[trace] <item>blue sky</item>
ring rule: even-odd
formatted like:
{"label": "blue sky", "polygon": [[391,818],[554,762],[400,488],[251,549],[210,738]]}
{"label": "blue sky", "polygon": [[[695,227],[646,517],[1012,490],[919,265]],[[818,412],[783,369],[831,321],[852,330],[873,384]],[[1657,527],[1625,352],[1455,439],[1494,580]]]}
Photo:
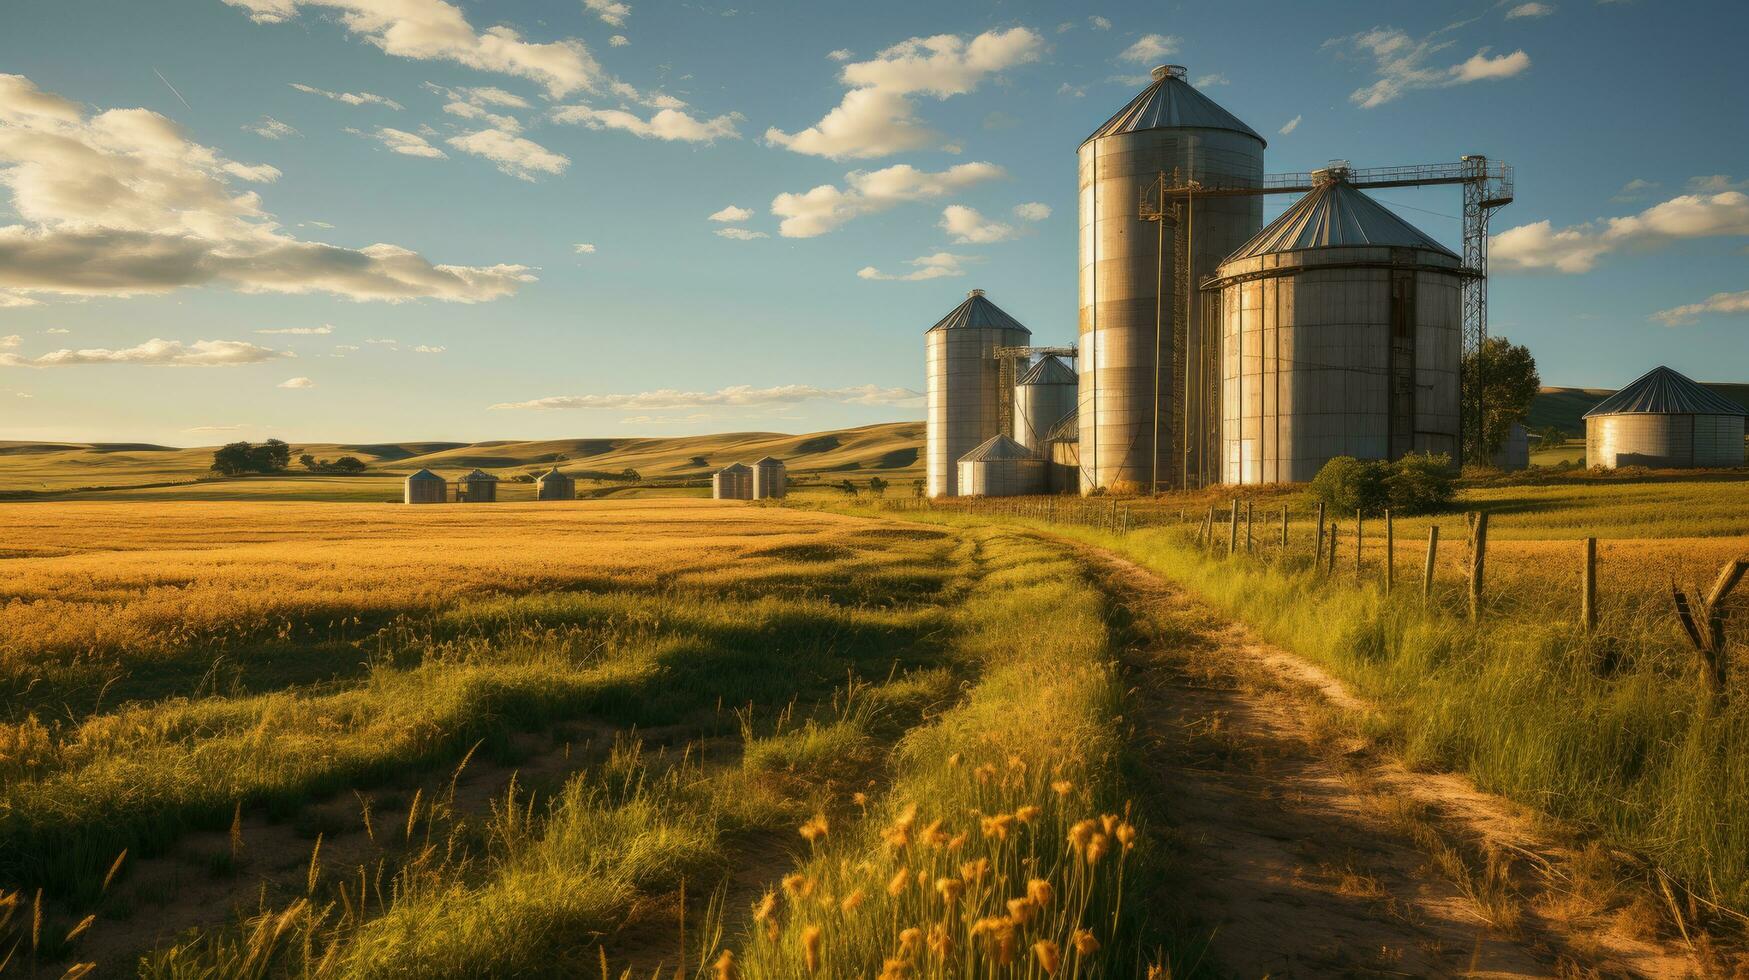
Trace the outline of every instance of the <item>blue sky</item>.
{"label": "blue sky", "polygon": [[[474,439],[820,429],[921,415],[922,332],[975,285],[1051,344],[1074,339],[1075,147],[1167,61],[1269,139],[1268,170],[1449,161],[1476,151],[1516,166],[1518,201],[1495,217],[1492,329],[1533,348],[1547,384],[1617,386],[1661,362],[1704,380],[1749,380],[1749,99],[1738,66],[1749,10],[1742,2],[1204,3],[678,3],[653,0],[8,0],[0,14],[0,439],[150,440],[184,445],[277,435],[291,440]],[[1456,189],[1379,193],[1416,226],[1456,246]]]}

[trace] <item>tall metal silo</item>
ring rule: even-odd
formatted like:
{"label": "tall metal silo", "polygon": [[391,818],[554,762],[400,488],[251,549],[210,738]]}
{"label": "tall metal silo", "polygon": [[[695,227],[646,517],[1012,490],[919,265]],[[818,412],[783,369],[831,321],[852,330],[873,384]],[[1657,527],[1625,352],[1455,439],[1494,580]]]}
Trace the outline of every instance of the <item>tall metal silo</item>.
{"label": "tall metal silo", "polygon": [[736,462],[716,472],[712,479],[713,499],[724,500],[745,500],[753,498],[752,471],[746,464]]}
{"label": "tall metal silo", "polygon": [[536,479],[537,499],[543,501],[576,499],[575,481],[561,472],[555,465],[546,473]]}
{"label": "tall metal silo", "polygon": [[1047,461],[1044,457],[1029,450],[1007,435],[998,434],[963,456],[958,463],[960,496],[1005,496],[1045,493]]}
{"label": "tall metal silo", "polygon": [[1049,432],[1075,409],[1077,393],[1077,374],[1054,355],[1046,355],[1018,378],[1014,390],[1013,439],[1036,454],[1046,455]]}
{"label": "tall metal silo", "polygon": [[1079,420],[1077,411],[1072,411],[1047,433],[1047,441],[1049,464],[1047,468],[1047,489],[1053,493],[1073,493],[1078,491],[1080,486],[1079,447]]}
{"label": "tall metal silo", "polygon": [[422,469],[406,477],[404,492],[404,504],[440,504],[446,502],[448,494],[448,482],[428,469]]}
{"label": "tall metal silo", "polygon": [[1079,304],[1080,368],[1079,395],[1081,488],[1135,489],[1177,484],[1186,470],[1195,473],[1208,440],[1201,430],[1201,413],[1192,411],[1187,433],[1185,404],[1203,402],[1207,357],[1195,284],[1212,275],[1220,261],[1262,226],[1262,198],[1257,196],[1190,198],[1181,214],[1191,262],[1184,336],[1175,336],[1177,247],[1175,229],[1165,221],[1144,221],[1139,213],[1145,194],[1165,172],[1177,183],[1195,181],[1230,185],[1257,182],[1264,172],[1264,138],[1186,82],[1183,66],[1167,65],[1153,69],[1154,82],[1082,143],[1079,152]]}
{"label": "tall metal silo", "polygon": [[1470,275],[1461,258],[1346,182],[1347,168],[1335,167],[1314,173],[1315,188],[1224,261],[1208,290],[1217,293],[1221,320],[1221,479],[1227,483],[1309,482],[1330,458],[1395,459],[1415,451],[1457,455],[1463,284]]}
{"label": "tall metal silo", "polygon": [[751,495],[753,499],[783,499],[787,491],[787,476],[784,462],[771,456],[766,456],[756,461],[751,467]]}
{"label": "tall metal silo", "polygon": [[458,480],[457,485],[460,498],[463,502],[497,502],[498,477],[477,468]]}
{"label": "tall metal silo", "polygon": [[982,289],[972,289],[965,300],[926,332],[926,491],[930,497],[957,495],[958,459],[1002,431],[1003,410],[1013,391],[1003,389],[1003,373],[995,354],[996,348],[1028,346],[1031,332],[988,299]]}
{"label": "tall metal silo", "polygon": [[1744,463],[1745,407],[1662,365],[1644,375],[1585,413],[1587,467],[1644,466],[1654,468],[1742,467]]}

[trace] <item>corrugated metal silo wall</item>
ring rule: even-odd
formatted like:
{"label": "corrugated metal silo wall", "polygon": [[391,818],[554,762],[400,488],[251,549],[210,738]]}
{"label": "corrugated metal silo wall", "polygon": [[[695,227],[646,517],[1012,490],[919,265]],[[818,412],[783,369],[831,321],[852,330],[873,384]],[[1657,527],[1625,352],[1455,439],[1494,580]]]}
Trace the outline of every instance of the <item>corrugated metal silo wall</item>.
{"label": "corrugated metal silo wall", "polygon": [[1047,436],[1052,427],[1074,410],[1077,393],[1077,385],[1065,383],[1038,383],[1034,384],[1017,384],[1014,391],[1013,439],[1028,449],[1041,455],[1047,452]]}
{"label": "corrugated metal silo wall", "polygon": [[405,481],[404,498],[405,504],[440,504],[446,502],[448,495],[448,483],[442,480],[420,481]]}
{"label": "corrugated metal silo wall", "polygon": [[754,465],[752,472],[751,493],[753,499],[781,499],[786,495],[787,485],[785,465],[779,464]]}
{"label": "corrugated metal silo wall", "polygon": [[[1458,427],[1458,370],[1461,353],[1461,278],[1444,272],[1377,268],[1320,269],[1314,263],[1322,257],[1314,251],[1263,256],[1281,264],[1273,276],[1230,283],[1221,290],[1221,481],[1227,483],[1307,482],[1332,458],[1391,459],[1416,451],[1455,455]],[[1344,249],[1353,261],[1389,261],[1389,250]],[[1413,309],[1414,324],[1402,322],[1407,309]],[[1393,294],[1408,304],[1394,309]]]}
{"label": "corrugated metal silo wall", "polygon": [[1640,466],[1652,468],[1688,468],[1695,465],[1694,416],[1681,414],[1618,414],[1587,418],[1587,466],[1609,468]]}
{"label": "corrugated metal silo wall", "polygon": [[1046,460],[1041,457],[1036,459],[968,460],[957,465],[961,496],[1006,496],[1040,494],[1046,489]]}
{"label": "corrugated metal silo wall", "polygon": [[[1184,366],[1172,360],[1174,238],[1170,225],[1165,228],[1167,259],[1162,276],[1158,246],[1160,229],[1138,216],[1143,190],[1166,170],[1201,179],[1256,180],[1263,174],[1263,145],[1256,139],[1232,131],[1179,129],[1126,132],[1087,142],[1079,151],[1080,447],[1083,491],[1120,484],[1148,486],[1154,475],[1156,456],[1161,483],[1176,483],[1182,464],[1172,451],[1172,432],[1183,423],[1174,417],[1172,390],[1184,382]],[[1192,255],[1193,283],[1212,275],[1218,263],[1262,228],[1262,198],[1258,196],[1211,197],[1194,202]],[[1203,344],[1193,311],[1189,355],[1192,392],[1202,386]],[[1159,367],[1160,446],[1154,447],[1156,363]],[[1157,332],[1156,303],[1164,323]]]}
{"label": "corrugated metal silo wall", "polygon": [[554,479],[549,477],[538,480],[537,493],[537,499],[543,501],[575,499],[575,487],[574,482],[567,478]]}
{"label": "corrugated metal silo wall", "polygon": [[1711,415],[1695,416],[1694,448],[1696,465],[1703,467],[1742,467],[1745,463],[1745,419],[1741,416]]}
{"label": "corrugated metal silo wall", "polygon": [[1022,331],[989,328],[957,327],[926,332],[926,491],[930,497],[957,495],[958,459],[1001,431],[1001,402],[1012,398],[1012,392],[1001,390],[1000,369],[992,353],[997,346],[1027,346],[1030,336]]}

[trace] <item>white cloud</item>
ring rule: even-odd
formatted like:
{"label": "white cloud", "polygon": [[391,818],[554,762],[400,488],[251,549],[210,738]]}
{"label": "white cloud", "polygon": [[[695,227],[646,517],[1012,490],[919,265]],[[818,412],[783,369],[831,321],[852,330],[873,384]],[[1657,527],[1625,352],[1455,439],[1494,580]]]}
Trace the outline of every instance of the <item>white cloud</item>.
{"label": "white cloud", "polygon": [[1680,306],[1655,313],[1651,317],[1671,327],[1692,323],[1704,314],[1749,314],[1749,291],[1729,293],[1723,292],[1713,294],[1702,302]]}
{"label": "white cloud", "polygon": [[67,335],[71,333],[70,329],[62,328],[48,328],[43,331],[44,334],[51,335]]}
{"label": "white cloud", "polygon": [[22,293],[5,290],[0,290],[0,309],[17,308],[40,305],[38,301]]}
{"label": "white cloud", "polygon": [[609,45],[612,47],[622,47],[627,46],[631,43],[626,35],[620,34],[614,34],[609,39]]}
{"label": "white cloud", "polygon": [[258,329],[253,332],[262,335],[318,335],[323,336],[332,334],[334,329],[330,324],[323,324],[319,326],[264,329]]}
{"label": "white cloud", "polygon": [[1112,21],[1104,16],[1095,15],[1088,18],[1089,25],[1095,30],[1109,30],[1112,26]]}
{"label": "white cloud", "polygon": [[981,33],[969,41],[953,34],[911,38],[879,52],[873,59],[845,64],[839,78],[848,88],[840,103],[812,126],[790,134],[773,126],[764,133],[767,143],[799,153],[837,159],[878,157],[932,145],[941,138],[916,119],[912,96],[925,95],[943,99],[973,91],[987,76],[1041,58],[1045,46],[1043,37],[1025,27]]}
{"label": "white cloud", "polygon": [[597,246],[592,243],[577,243],[573,245],[576,254],[594,254],[597,250]]}
{"label": "white cloud", "polygon": [[1086,96],[1086,91],[1085,87],[1073,85],[1067,82],[1063,82],[1058,88],[1056,94],[1060,96],[1066,96],[1076,98],[1082,98]]}
{"label": "white cloud", "polygon": [[631,7],[627,4],[618,0],[584,0],[584,5],[587,10],[593,13],[602,21],[610,26],[619,27],[623,26],[627,17],[631,12]]}
{"label": "white cloud", "polygon": [[1610,199],[1615,203],[1630,203],[1644,198],[1648,192],[1654,190],[1661,185],[1657,182],[1639,178],[1634,178],[1625,183],[1619,191]]}
{"label": "white cloud", "polygon": [[1696,192],[1717,193],[1729,191],[1749,190],[1749,180],[1737,181],[1727,175],[1717,174],[1690,178],[1687,184],[1689,190]]}
{"label": "white cloud", "polygon": [[1678,239],[1726,236],[1749,236],[1749,196],[1739,191],[1680,195],[1630,216],[1602,219],[1556,230],[1549,220],[1514,227],[1490,238],[1491,267],[1509,270],[1552,270],[1567,273],[1588,273],[1601,256],[1625,247],[1653,247]]}
{"label": "white cloud", "polygon": [[1036,222],[1048,219],[1052,213],[1050,206],[1039,202],[1028,202],[1014,206],[1013,212],[1017,218],[1025,221]]}
{"label": "white cloud", "polygon": [[352,106],[378,105],[398,111],[404,109],[403,105],[392,99],[369,92],[352,93],[326,90],[303,83],[293,82],[289,86],[299,91],[320,96]]}
{"label": "white cloud", "polygon": [[1350,101],[1364,108],[1373,108],[1395,100],[1407,91],[1456,85],[1515,76],[1531,67],[1531,58],[1522,50],[1496,56],[1488,56],[1490,48],[1484,47],[1463,62],[1442,67],[1430,65],[1433,56],[1450,47],[1455,42],[1435,40],[1440,31],[1417,40],[1395,27],[1376,27],[1345,38],[1326,42],[1325,47],[1346,45],[1350,52],[1372,59],[1378,77],[1372,84],[1350,93]]}
{"label": "white cloud", "polygon": [[703,121],[677,108],[662,108],[647,120],[634,113],[621,109],[599,109],[584,105],[555,107],[551,117],[559,122],[580,124],[596,130],[609,129],[624,130],[640,137],[670,141],[709,142],[719,138],[739,138],[736,124],[744,118],[740,113],[729,113]]}
{"label": "white cloud", "polygon": [[1506,15],[1507,19],[1532,18],[1538,18],[1548,16],[1555,12],[1555,8],[1550,4],[1539,2],[1525,2],[1513,6]]}
{"label": "white cloud", "polygon": [[334,349],[339,352],[345,353],[350,352],[355,352],[361,349],[359,345],[353,345],[337,344]]}
{"label": "white cloud", "polygon": [[302,8],[335,10],[345,28],[392,56],[423,60],[447,61],[482,70],[525,78],[540,84],[555,98],[598,85],[602,71],[582,41],[572,39],[543,43],[525,41],[517,31],[503,24],[478,33],[468,22],[461,9],[445,0],[224,0],[228,4],[246,9],[256,22],[276,23],[294,19]]}
{"label": "white cloud", "polygon": [[1293,133],[1299,126],[1303,118],[1303,114],[1298,114],[1277,130],[1280,135],[1287,135]]}
{"label": "white cloud", "polygon": [[725,207],[710,215],[708,220],[719,222],[740,222],[751,218],[755,212],[749,209],[731,205]]}
{"label": "white cloud", "polygon": [[263,347],[245,341],[201,340],[191,344],[154,338],[134,347],[122,349],[95,348],[55,350],[33,358],[12,354],[0,354],[0,366],[42,368],[111,364],[138,364],[158,366],[183,366],[206,367],[251,364],[296,356],[289,352]]}
{"label": "white cloud", "polygon": [[717,236],[732,240],[745,241],[768,238],[770,236],[765,232],[736,227],[716,228],[713,233]]}
{"label": "white cloud", "polygon": [[447,154],[441,149],[432,145],[421,135],[389,127],[378,127],[373,133],[366,133],[350,128],[346,131],[359,135],[374,138],[395,153],[421,158],[438,159],[447,159]]}
{"label": "white cloud", "polygon": [[415,352],[425,354],[432,354],[443,353],[447,351],[447,347],[439,345],[416,345],[411,349]]}
{"label": "white cloud", "polygon": [[1007,176],[1002,168],[992,163],[976,162],[957,165],[941,172],[920,171],[910,165],[900,164],[874,171],[855,171],[846,175],[847,189],[825,183],[803,193],[783,193],[775,196],[770,212],[781,218],[780,235],[791,238],[808,238],[827,233],[858,217],[887,210],[901,203],[941,197],[981,182]]}
{"label": "white cloud", "polygon": [[0,349],[16,349],[22,342],[22,336],[14,334],[2,337],[0,337]]}
{"label": "white cloud", "polygon": [[1119,58],[1128,62],[1153,64],[1177,52],[1181,43],[1178,37],[1151,33],[1144,35],[1120,53]]}
{"label": "white cloud", "polygon": [[989,219],[973,208],[961,205],[949,205],[944,209],[938,226],[947,232],[953,242],[963,244],[987,244],[1013,239],[1016,235],[1016,229],[1011,225]]}
{"label": "white cloud", "polygon": [[1230,84],[1230,80],[1222,73],[1212,73],[1201,76],[1194,80],[1193,86],[1198,89]]}
{"label": "white cloud", "polygon": [[907,264],[916,267],[914,272],[899,274],[884,273],[874,266],[867,266],[858,271],[858,277],[867,280],[904,281],[920,281],[966,275],[962,264],[969,261],[975,261],[974,257],[964,256],[943,251],[909,260]]}
{"label": "white cloud", "polygon": [[830,51],[826,56],[828,59],[839,62],[845,62],[856,56],[851,49],[846,48],[841,48]]}
{"label": "white cloud", "polygon": [[299,376],[288,379],[277,385],[278,388],[299,390],[315,388],[315,384],[311,378]]}
{"label": "white cloud", "polygon": [[411,250],[388,244],[349,248],[290,237],[263,207],[259,193],[235,187],[236,182],[264,183],[280,176],[276,168],[230,161],[214,149],[188,141],[174,122],[148,109],[115,109],[88,114],[84,106],[40,90],[22,75],[0,75],[0,183],[22,223],[0,226],[0,290],[85,295],[160,293],[187,286],[219,282],[247,292],[328,292],[359,300],[441,299],[466,302],[489,300],[514,292],[534,277],[520,265],[477,267],[435,265]]}
{"label": "white cloud", "polygon": [[484,122],[493,128],[511,134],[519,133],[522,128],[521,122],[513,116],[495,113],[479,105],[470,102],[455,101],[444,104],[443,109],[445,113],[466,119]]}
{"label": "white cloud", "polygon": [[34,395],[24,392],[14,392],[15,397],[26,399],[33,398]]}
{"label": "white cloud", "polygon": [[792,404],[815,400],[870,405],[913,404],[922,396],[912,389],[869,385],[835,388],[792,384],[763,388],[741,385],[728,387],[709,392],[693,392],[665,389],[629,394],[602,394],[554,396],[519,402],[494,404],[491,408],[497,410],[532,409],[613,409],[662,410],[695,408],[708,406],[757,407]]}
{"label": "white cloud", "polygon": [[561,174],[569,165],[570,159],[526,138],[498,129],[487,129],[452,137],[445,141],[450,147],[493,161],[502,173],[527,181],[535,181],[540,174]]}
{"label": "white cloud", "polygon": [[297,129],[271,116],[264,116],[254,124],[246,124],[242,128],[263,138],[277,140],[301,135]]}

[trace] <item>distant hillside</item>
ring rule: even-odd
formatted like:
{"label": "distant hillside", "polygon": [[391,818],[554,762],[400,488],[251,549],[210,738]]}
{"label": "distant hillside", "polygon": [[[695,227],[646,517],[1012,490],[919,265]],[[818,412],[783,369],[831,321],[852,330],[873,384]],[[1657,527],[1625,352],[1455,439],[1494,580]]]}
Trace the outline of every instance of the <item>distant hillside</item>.
{"label": "distant hillside", "polygon": [[[1606,398],[1615,393],[1615,389],[1555,387],[1544,387],[1533,402],[1527,423],[1532,431],[1553,426],[1570,435],[1583,435],[1584,429],[1583,415]],[[1749,384],[1725,383],[1702,383],[1705,387],[1749,408]]]}
{"label": "distant hillside", "polygon": [[[371,444],[293,443],[293,459],[306,452],[323,459],[353,454],[369,466],[370,474],[355,478],[307,476],[295,463],[286,476],[201,483],[201,496],[222,495],[227,486],[291,498],[344,496],[377,500],[394,490],[388,483],[424,467],[452,478],[478,467],[506,479],[558,465],[562,471],[587,481],[634,468],[645,481],[704,480],[714,470],[737,461],[749,463],[768,455],[784,460],[794,476],[880,476],[894,483],[922,475],[923,422],[909,421],[806,434],[751,432],[665,438],[612,438],[524,441],[375,443]],[[178,492],[167,485],[190,483],[207,475],[214,447],[177,448],[139,444],[0,442],[0,493],[58,492],[88,488],[135,489],[164,488],[163,496]]]}

